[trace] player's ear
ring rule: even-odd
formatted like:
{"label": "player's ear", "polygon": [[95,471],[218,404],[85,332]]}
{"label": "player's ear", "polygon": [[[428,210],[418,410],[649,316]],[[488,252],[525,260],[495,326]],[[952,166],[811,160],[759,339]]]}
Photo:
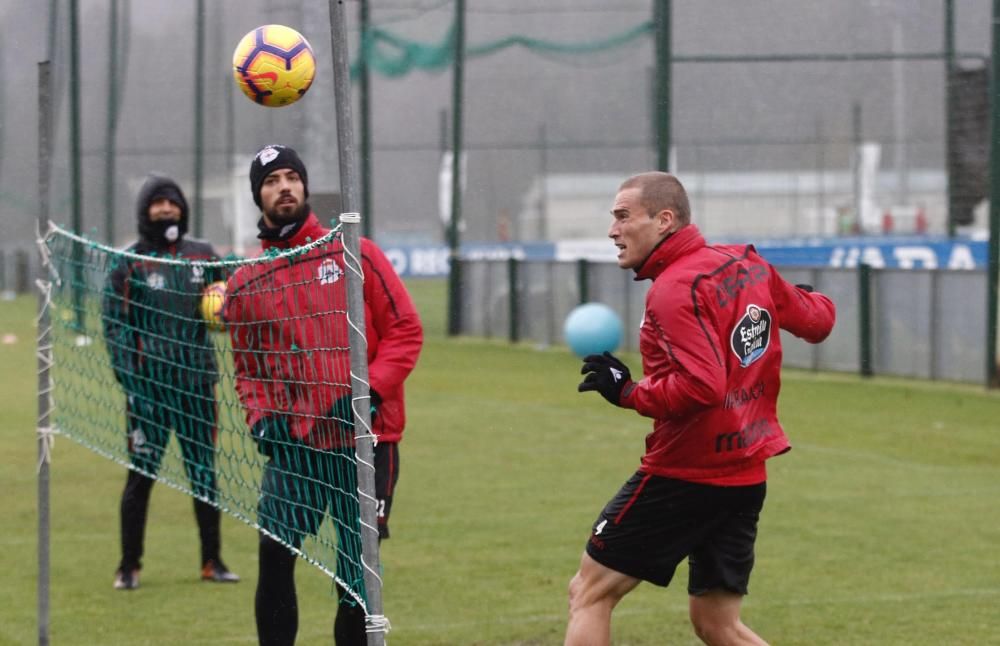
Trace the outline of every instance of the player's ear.
{"label": "player's ear", "polygon": [[678,219],[674,210],[670,209],[662,209],[655,216],[657,220],[659,232],[662,235],[675,230],[678,228]]}

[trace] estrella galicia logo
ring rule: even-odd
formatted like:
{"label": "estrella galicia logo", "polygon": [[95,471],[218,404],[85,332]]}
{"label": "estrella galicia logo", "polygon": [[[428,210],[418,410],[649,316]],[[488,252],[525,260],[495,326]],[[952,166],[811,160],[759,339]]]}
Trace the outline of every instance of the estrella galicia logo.
{"label": "estrella galicia logo", "polygon": [[753,304],[747,306],[746,313],[735,326],[731,335],[731,345],[732,349],[740,361],[741,367],[746,368],[759,359],[768,349],[770,337],[771,317],[768,311]]}

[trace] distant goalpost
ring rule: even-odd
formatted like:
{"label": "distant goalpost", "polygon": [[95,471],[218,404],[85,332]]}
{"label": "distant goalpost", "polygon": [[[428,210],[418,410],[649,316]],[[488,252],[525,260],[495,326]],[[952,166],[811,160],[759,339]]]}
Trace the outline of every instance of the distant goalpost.
{"label": "distant goalpost", "polygon": [[[251,260],[198,261],[127,254],[50,224],[48,199],[51,138],[50,63],[39,63],[39,193],[38,242],[40,255],[37,354],[38,376],[38,642],[49,644],[49,485],[50,449],[53,435],[62,435],[107,458],[211,504],[275,538],[335,580],[365,611],[369,646],[382,646],[390,625],[383,614],[374,479],[374,437],[371,428],[360,243],[360,217],[343,8],[342,1],[329,0],[343,211],[329,236],[296,249]],[[299,340],[291,349],[322,374],[324,390],[344,396],[332,407],[299,413],[294,423],[321,436],[347,438],[314,444],[298,441],[275,443],[285,468],[303,477],[291,481],[290,502],[272,516],[258,505],[265,454],[250,434],[236,383],[248,373],[265,383],[282,354],[265,349],[234,354],[229,331],[215,329],[200,313],[203,286],[254,263],[282,264],[312,255],[342,255],[347,293],[337,303],[324,303],[317,340]],[[133,288],[156,291],[172,303],[171,308],[137,307],[110,287],[109,277],[118,267],[142,264],[146,281]],[[257,311],[258,326],[248,333],[283,327],[280,316],[262,322]],[[276,284],[260,298],[291,299],[291,293]],[[275,390],[310,387],[307,381],[263,384]],[[158,463],[136,459],[138,446],[163,457]],[[126,414],[138,432],[126,434]],[[319,516],[321,524],[313,528],[308,519]],[[326,280],[321,272],[311,280]]]}

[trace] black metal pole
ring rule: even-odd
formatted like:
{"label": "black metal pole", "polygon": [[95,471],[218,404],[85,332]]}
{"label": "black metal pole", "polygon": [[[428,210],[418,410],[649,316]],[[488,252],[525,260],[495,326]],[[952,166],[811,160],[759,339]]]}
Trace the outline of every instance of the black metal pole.
{"label": "black metal pole", "polygon": [[590,297],[589,280],[589,262],[584,258],[577,260],[577,281],[579,292],[579,304],[583,304],[588,302]]}
{"label": "black metal pole", "polygon": [[204,76],[205,40],[205,7],[204,0],[196,0],[195,15],[195,66],[194,147],[194,185],[193,208],[189,218],[193,216],[193,230],[195,237],[201,237],[203,228],[202,196],[203,188],[204,135]]}
{"label": "black metal pole", "polygon": [[372,238],[374,234],[371,163],[372,158],[370,91],[370,70],[367,59],[368,50],[366,46],[370,24],[369,0],[359,0],[359,26],[361,34],[361,44],[358,57],[359,83],[360,139],[360,172],[361,194],[362,232],[365,237]]}
{"label": "black metal pole", "polygon": [[460,300],[461,272],[459,259],[460,249],[459,226],[461,215],[462,159],[462,115],[465,43],[465,0],[455,0],[454,51],[452,98],[452,160],[451,209],[448,236],[450,267],[449,271],[448,330],[449,335],[458,335],[461,329],[461,305]]}
{"label": "black metal pole", "polygon": [[118,64],[118,0],[109,0],[109,28],[108,63],[107,124],[105,150],[105,239],[109,245],[114,245],[115,179],[116,166],[115,161],[115,141],[116,143],[118,81],[117,76]]}
{"label": "black metal pole", "polygon": [[516,258],[510,257],[507,261],[508,294],[509,316],[509,331],[508,338],[511,343],[517,343],[520,339],[520,328],[519,293],[518,286],[519,280],[518,276],[519,262]]}
{"label": "black metal pole", "polygon": [[82,234],[82,204],[80,106],[79,61],[79,31],[78,0],[70,0],[69,7],[69,26],[70,36],[69,71],[70,115],[69,134],[70,138],[71,190],[72,199],[71,204],[72,228],[75,233]]}
{"label": "black metal pole", "polygon": [[[74,233],[83,234],[83,211],[80,106],[79,55],[79,21],[78,0],[69,0],[70,60],[70,77],[69,82],[70,104],[70,123],[69,127],[70,145],[71,185],[71,222]],[[83,301],[84,290],[83,249],[80,244],[74,244],[72,255],[73,260],[72,285],[71,289],[76,329],[79,334],[83,334],[85,327],[85,317]]]}
{"label": "black metal pole", "polygon": [[955,70],[955,41],[954,8],[953,0],[944,0],[945,31],[944,36],[945,101],[945,153],[947,188],[946,203],[947,207],[946,220],[948,237],[954,237],[956,229],[954,219],[956,212],[954,203],[952,170],[954,166],[954,131],[953,120],[955,116],[955,102],[952,84]]}
{"label": "black metal pole", "polygon": [[657,135],[657,170],[670,171],[671,125],[671,62],[672,58],[671,27],[672,11],[671,0],[656,0],[654,9],[656,62],[656,113]]}
{"label": "black metal pole", "polygon": [[872,270],[871,265],[861,264],[858,267],[858,341],[860,354],[859,361],[861,365],[861,377],[871,377],[875,372],[872,366]]}
{"label": "black metal pole", "polygon": [[986,379],[987,387],[994,388],[1000,387],[1000,378],[997,367],[997,349],[998,307],[1000,300],[998,293],[998,271],[1000,271],[1000,0],[994,0],[992,19],[992,53],[990,91],[992,95],[991,109],[989,243],[987,314],[988,318],[986,346]]}

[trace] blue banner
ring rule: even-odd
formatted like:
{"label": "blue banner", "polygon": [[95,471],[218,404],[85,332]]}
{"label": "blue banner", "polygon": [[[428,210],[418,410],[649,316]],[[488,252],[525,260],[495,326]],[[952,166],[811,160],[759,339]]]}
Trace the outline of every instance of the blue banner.
{"label": "blue banner", "polygon": [[986,268],[988,261],[987,242],[980,240],[922,237],[918,238],[859,238],[825,239],[814,241],[769,241],[756,245],[758,252],[776,266],[856,267],[861,264],[867,264],[875,268],[936,269],[969,270]]}
{"label": "blue banner", "polygon": [[[766,240],[754,245],[763,257],[776,266],[825,267],[854,267],[865,263],[875,268],[984,270],[988,263],[987,241],[974,239],[923,236],[919,237],[875,237]],[[571,260],[582,258],[597,262],[614,262],[617,250],[610,241],[569,241],[557,243],[477,243],[461,245],[462,258],[474,260],[505,260],[512,257],[521,260]],[[382,248],[397,271],[403,278],[447,276],[449,267],[449,251],[446,245],[390,245]]]}

